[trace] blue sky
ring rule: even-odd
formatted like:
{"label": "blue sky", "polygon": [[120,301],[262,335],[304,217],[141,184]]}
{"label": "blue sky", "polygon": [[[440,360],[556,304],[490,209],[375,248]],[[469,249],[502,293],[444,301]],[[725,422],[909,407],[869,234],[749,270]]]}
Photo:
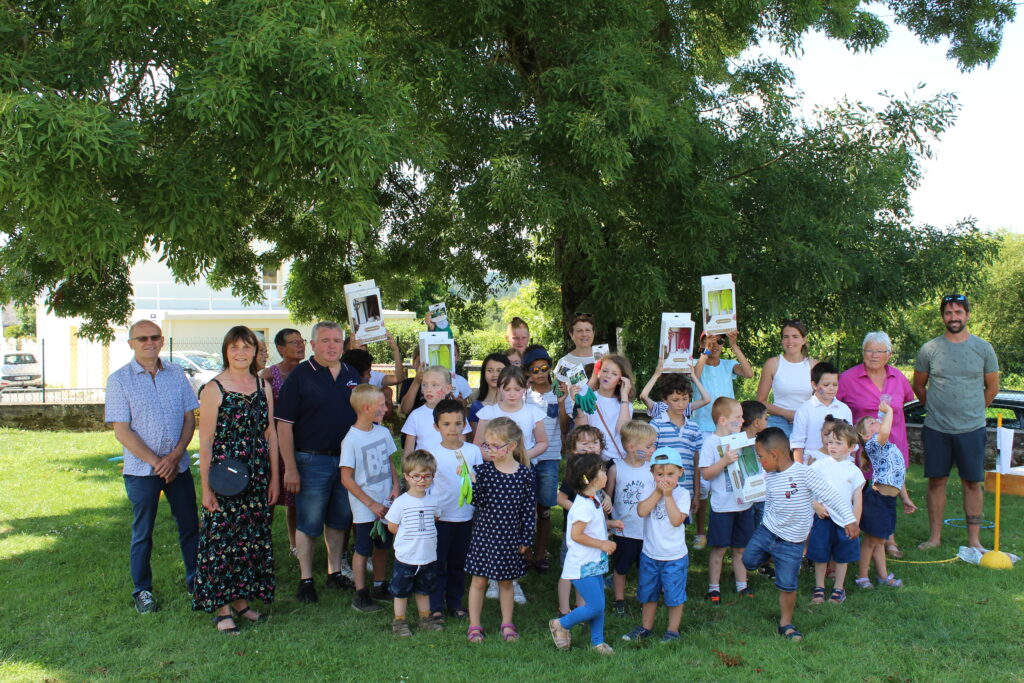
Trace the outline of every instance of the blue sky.
{"label": "blue sky", "polygon": [[934,157],[923,163],[924,178],[912,198],[916,222],[946,227],[967,216],[976,217],[980,228],[1024,232],[1024,199],[1021,195],[1024,159],[1024,126],[1020,122],[1024,104],[1024,22],[1021,17],[1005,28],[1001,51],[993,65],[962,74],[945,55],[948,45],[944,43],[924,45],[906,29],[892,25],[889,43],[871,53],[852,54],[840,43],[814,33],[805,40],[803,56],[781,58],[795,71],[797,89],[804,91],[804,108],[809,112],[814,104],[828,105],[843,96],[877,106],[883,102],[878,93],[884,91],[898,95],[912,92],[924,82],[920,97],[929,97],[944,90],[957,93],[962,108],[955,126],[933,145]]}

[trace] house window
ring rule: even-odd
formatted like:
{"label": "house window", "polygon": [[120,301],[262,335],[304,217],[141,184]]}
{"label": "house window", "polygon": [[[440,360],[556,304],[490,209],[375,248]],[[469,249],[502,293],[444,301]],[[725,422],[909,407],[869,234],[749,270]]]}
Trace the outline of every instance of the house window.
{"label": "house window", "polygon": [[278,284],[279,271],[279,267],[263,267],[263,284],[273,285]]}

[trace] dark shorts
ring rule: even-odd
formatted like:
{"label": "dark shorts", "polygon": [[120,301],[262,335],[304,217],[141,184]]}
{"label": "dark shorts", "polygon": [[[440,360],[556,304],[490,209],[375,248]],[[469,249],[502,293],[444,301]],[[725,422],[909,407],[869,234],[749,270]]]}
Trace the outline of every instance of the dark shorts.
{"label": "dark shorts", "polygon": [[883,495],[871,488],[865,487],[863,495],[862,513],[860,527],[862,532],[876,538],[886,539],[894,533],[896,524],[896,506],[897,498]]}
{"label": "dark shorts", "polygon": [[987,433],[987,429],[982,427],[975,431],[959,434],[948,434],[924,426],[921,433],[924,450],[924,477],[929,478],[944,478],[949,476],[954,462],[961,480],[971,482],[984,482],[984,463]]}
{"label": "dark shorts", "polygon": [[781,538],[771,532],[763,524],[757,528],[743,552],[743,564],[749,571],[753,571],[770,560],[774,561],[775,574],[775,584],[779,590],[785,592],[793,592],[797,590],[798,577],[804,550],[804,543],[794,543]]}
{"label": "dark shorts", "polygon": [[632,567],[640,567],[640,558],[643,547],[643,540],[616,536],[611,539],[616,543],[616,549],[613,555],[614,563],[614,572],[621,575],[627,574]]}
{"label": "dark shorts", "polygon": [[372,538],[370,534],[374,523],[358,523],[353,525],[355,530],[355,552],[365,557],[371,557],[373,549],[389,549],[392,545],[392,535],[385,530],[385,542]]}
{"label": "dark shorts", "polygon": [[745,548],[754,532],[754,513],[752,509],[739,512],[717,512],[712,508],[709,517],[707,535],[707,542],[710,547],[718,547]]}
{"label": "dark shorts", "polygon": [[831,560],[838,563],[849,563],[859,561],[860,555],[860,549],[859,538],[850,539],[846,535],[845,529],[829,518],[821,519],[815,515],[807,544],[807,557],[812,561],[818,563],[825,563]]}
{"label": "dark shorts", "polygon": [[541,507],[552,507],[557,506],[558,480],[560,460],[546,460],[533,463],[536,503]]}
{"label": "dark shorts", "polygon": [[399,598],[407,598],[411,594],[429,595],[436,590],[437,578],[437,566],[435,562],[424,565],[409,565],[396,560],[393,563],[393,572],[389,587],[392,596]]}

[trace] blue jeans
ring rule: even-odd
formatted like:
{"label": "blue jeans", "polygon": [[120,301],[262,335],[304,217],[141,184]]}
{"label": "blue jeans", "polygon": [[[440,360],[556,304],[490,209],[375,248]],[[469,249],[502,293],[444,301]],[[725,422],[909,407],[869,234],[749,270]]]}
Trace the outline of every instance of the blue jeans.
{"label": "blue jeans", "polygon": [[793,424],[781,416],[773,415],[769,415],[767,419],[767,423],[769,427],[779,427],[785,434],[789,438],[792,432]]}
{"label": "blue jeans", "polygon": [[744,551],[742,561],[748,571],[754,571],[769,560],[773,560],[776,573],[775,585],[781,592],[795,592],[797,588],[798,576],[804,550],[804,543],[794,543],[781,538],[771,532],[763,524],[758,527]]}
{"label": "blue jeans", "polygon": [[343,531],[349,530],[353,520],[347,491],[340,482],[339,460],[337,456],[325,455],[317,455],[300,451],[295,451],[295,460],[300,479],[300,491],[295,497],[297,530],[312,538],[322,536],[324,526]]}
{"label": "blue jeans", "polygon": [[592,576],[570,581],[586,604],[576,608],[566,615],[560,618],[559,621],[563,628],[569,629],[577,624],[585,622],[589,623],[591,638],[591,644],[596,646],[604,642],[605,599],[604,582],[602,576]]}
{"label": "blue jeans", "polygon": [[473,521],[453,522],[436,521],[437,538],[436,589],[430,596],[430,612],[444,612],[446,607],[450,612],[462,608],[462,599],[465,592],[465,575],[464,566],[470,543]]}
{"label": "blue jeans", "polygon": [[558,479],[560,460],[546,460],[533,463],[533,469],[535,476],[535,493],[538,506],[550,508],[557,505]]}
{"label": "blue jeans", "polygon": [[169,485],[160,476],[146,476],[124,475],[125,489],[133,510],[132,537],[130,552],[130,569],[134,586],[133,596],[142,591],[152,591],[152,572],[150,562],[153,544],[152,535],[155,524],[161,492],[165,495],[178,528],[179,543],[186,574],[186,582],[189,592],[193,591],[195,581],[199,526],[195,488],[191,471],[187,470],[178,474]]}

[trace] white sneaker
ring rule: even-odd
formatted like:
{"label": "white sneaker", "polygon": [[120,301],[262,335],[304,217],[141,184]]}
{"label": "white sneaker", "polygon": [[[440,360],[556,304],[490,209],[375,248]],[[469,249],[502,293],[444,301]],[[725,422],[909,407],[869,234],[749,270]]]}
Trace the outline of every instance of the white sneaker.
{"label": "white sneaker", "polygon": [[517,604],[527,604],[527,599],[518,581],[513,581],[513,585],[514,601]]}
{"label": "white sneaker", "polygon": [[340,570],[341,574],[351,581],[355,582],[354,581],[354,577],[352,569],[350,564],[347,559],[343,557],[340,564]]}
{"label": "white sneaker", "polygon": [[498,588],[496,580],[489,580],[487,589],[485,595],[486,598],[491,599],[498,599]]}

